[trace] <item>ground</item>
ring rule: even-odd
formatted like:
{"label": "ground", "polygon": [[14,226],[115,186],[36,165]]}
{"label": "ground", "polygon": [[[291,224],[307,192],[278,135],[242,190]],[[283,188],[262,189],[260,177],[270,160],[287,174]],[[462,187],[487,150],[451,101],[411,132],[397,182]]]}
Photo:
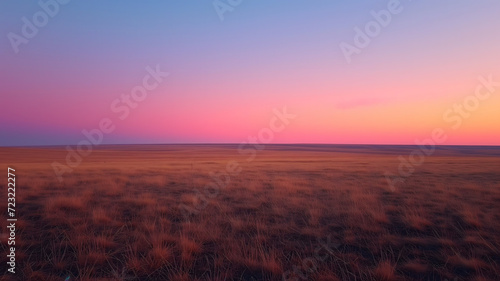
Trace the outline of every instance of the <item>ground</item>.
{"label": "ground", "polygon": [[[0,280],[85,280],[496,280],[500,274],[500,147],[440,147],[422,159],[422,164],[402,167],[400,156],[407,159],[418,148],[407,146],[358,146],[268,145],[257,150],[238,150],[238,145],[124,145],[96,147],[58,181],[52,165],[54,161],[66,165],[67,150],[63,147],[25,148],[0,148],[2,170],[12,166],[16,171],[16,273],[1,272]],[[7,241],[6,212],[2,212],[2,238],[0,264],[6,265]],[[7,180],[4,176],[1,199],[7,203]],[[388,184],[387,172],[394,185]]]}

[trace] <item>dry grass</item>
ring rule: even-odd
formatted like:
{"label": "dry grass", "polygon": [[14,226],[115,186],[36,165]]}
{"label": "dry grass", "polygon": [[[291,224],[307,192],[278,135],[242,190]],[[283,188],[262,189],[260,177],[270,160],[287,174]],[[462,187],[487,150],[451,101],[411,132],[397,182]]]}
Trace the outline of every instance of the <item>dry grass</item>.
{"label": "dry grass", "polygon": [[386,281],[391,281],[396,280],[396,276],[395,271],[396,265],[389,261],[381,261],[377,266],[375,270],[374,271],[374,275],[376,276],[377,280]]}
{"label": "dry grass", "polygon": [[[296,270],[298,280],[453,280],[495,280],[500,274],[500,174],[498,149],[485,156],[474,155],[460,156],[457,151],[439,153],[430,158],[394,192],[389,191],[384,175],[385,170],[397,171],[397,153],[360,148],[348,153],[338,148],[319,152],[306,147],[273,146],[261,152],[253,162],[246,162],[246,156],[238,154],[236,146],[173,146],[166,150],[160,146],[128,147],[100,147],[60,183],[56,180],[46,158],[59,161],[65,157],[64,149],[0,149],[5,161],[15,164],[19,179],[18,186],[19,231],[16,236],[18,279],[2,276],[0,280],[59,280],[69,275],[75,280],[282,280],[282,273]],[[204,187],[214,181],[210,173],[221,173],[229,161],[239,161],[242,171],[238,176],[232,175],[226,186],[208,194]],[[329,236],[336,247],[328,251],[322,248]],[[1,232],[2,250],[6,250],[6,236]],[[3,265],[7,258],[2,254],[0,261]],[[194,212],[187,215],[183,206]]]}
{"label": "dry grass", "polygon": [[81,197],[73,196],[67,196],[61,195],[63,196],[59,196],[51,198],[47,201],[46,206],[47,212],[52,213],[62,211],[66,212],[71,211],[84,211],[85,207],[86,207],[84,202]]}

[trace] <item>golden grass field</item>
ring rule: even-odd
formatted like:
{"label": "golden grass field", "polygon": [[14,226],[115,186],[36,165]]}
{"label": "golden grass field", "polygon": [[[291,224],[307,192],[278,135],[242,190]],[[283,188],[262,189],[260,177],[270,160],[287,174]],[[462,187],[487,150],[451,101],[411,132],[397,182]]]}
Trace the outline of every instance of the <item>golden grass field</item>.
{"label": "golden grass field", "polygon": [[[6,175],[8,166],[16,169],[16,210],[18,220],[16,238],[17,274],[8,274],[3,270],[1,280],[64,280],[69,276],[71,280],[455,280],[500,280],[500,148],[491,147],[477,148],[441,147],[392,191],[384,175],[385,171],[398,172],[398,155],[408,156],[413,147],[277,145],[267,146],[251,162],[232,145],[125,145],[98,147],[59,182],[51,166],[52,161],[64,162],[67,153],[63,147],[25,148],[0,148],[1,165]],[[7,261],[6,230],[6,212],[2,211],[1,269]],[[220,175],[233,160],[240,163],[228,179],[219,175],[219,189],[210,172]],[[2,177],[2,207],[7,205],[7,175]]]}

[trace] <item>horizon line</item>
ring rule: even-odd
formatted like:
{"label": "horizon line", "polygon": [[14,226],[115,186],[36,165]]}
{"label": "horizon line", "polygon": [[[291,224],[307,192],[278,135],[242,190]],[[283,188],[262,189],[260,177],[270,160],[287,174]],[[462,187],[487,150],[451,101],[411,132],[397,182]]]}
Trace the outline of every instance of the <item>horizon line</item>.
{"label": "horizon line", "polygon": [[[240,145],[243,143],[234,143],[230,142],[226,143],[222,142],[217,143],[203,142],[188,142],[184,143],[115,143],[97,144],[93,144],[92,147],[109,146],[122,146],[129,145],[133,146],[150,145]],[[414,144],[400,144],[388,143],[384,144],[362,143],[270,143],[268,144],[261,144],[270,146],[277,145],[312,145],[347,146],[362,146],[360,145],[369,146],[408,146],[417,147],[420,145]],[[0,145],[0,148],[29,148],[58,147],[71,146],[75,146],[78,144],[50,144],[46,145]],[[500,144],[497,145],[485,144],[435,144],[434,147],[500,147]],[[245,143],[246,144],[253,144],[251,143]]]}

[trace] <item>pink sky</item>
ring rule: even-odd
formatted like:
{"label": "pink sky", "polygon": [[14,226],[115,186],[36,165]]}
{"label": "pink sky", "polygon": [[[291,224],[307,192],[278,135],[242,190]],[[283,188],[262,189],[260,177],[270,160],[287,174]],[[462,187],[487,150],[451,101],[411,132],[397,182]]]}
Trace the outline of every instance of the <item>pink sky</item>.
{"label": "pink sky", "polygon": [[[35,145],[75,143],[82,139],[81,130],[97,128],[101,118],[111,118],[117,129],[105,138],[105,143],[146,143],[213,142],[240,143],[269,125],[274,109],[285,106],[297,116],[284,130],[275,134],[274,143],[323,143],[412,144],[417,140],[427,138],[435,128],[442,128],[449,137],[445,144],[500,145],[500,86],[462,118],[459,128],[453,128],[459,115],[453,112],[446,121],[443,114],[473,95],[481,75],[500,82],[499,57],[500,39],[494,36],[500,23],[497,13],[485,2],[448,4],[422,1],[418,2],[402,2],[404,10],[348,64],[339,46],[342,41],[353,44],[354,28],[373,20],[369,11],[383,9],[385,5],[370,4],[362,5],[332,3],[306,8],[297,3],[281,8],[280,13],[271,13],[261,2],[238,8],[239,15],[221,23],[213,10],[200,7],[194,9],[179,3],[173,11],[166,2],[151,10],[133,5],[114,8],[124,10],[111,17],[99,12],[88,18],[83,16],[97,4],[69,5],[15,55],[8,40],[1,42],[2,108],[0,112],[1,145]],[[113,101],[142,83],[147,65],[170,73],[123,121],[110,107]],[[22,23],[19,19],[37,11],[36,3],[31,6],[9,4],[11,11],[1,32],[20,32]],[[128,22],[127,11],[135,11],[136,23]]]}

